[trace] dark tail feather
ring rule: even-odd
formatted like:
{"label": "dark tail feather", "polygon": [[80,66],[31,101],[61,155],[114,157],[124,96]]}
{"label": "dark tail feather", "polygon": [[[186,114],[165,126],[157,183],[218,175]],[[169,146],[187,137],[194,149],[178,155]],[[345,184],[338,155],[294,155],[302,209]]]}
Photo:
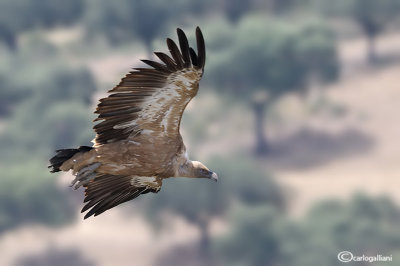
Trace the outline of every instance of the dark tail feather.
{"label": "dark tail feather", "polygon": [[50,166],[47,167],[50,168],[50,172],[52,173],[61,171],[60,168],[63,163],[73,157],[76,153],[81,152],[85,152],[89,151],[94,148],[93,147],[85,146],[80,146],[79,148],[75,149],[64,149],[56,150],[56,155],[50,159]]}

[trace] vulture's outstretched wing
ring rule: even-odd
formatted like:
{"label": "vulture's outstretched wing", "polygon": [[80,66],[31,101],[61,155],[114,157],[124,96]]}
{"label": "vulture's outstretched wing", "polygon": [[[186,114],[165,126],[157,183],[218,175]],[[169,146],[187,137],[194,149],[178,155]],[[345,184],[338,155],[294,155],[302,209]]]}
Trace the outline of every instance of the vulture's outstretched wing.
{"label": "vulture's outstretched wing", "polygon": [[162,178],[150,177],[126,176],[118,176],[107,174],[97,174],[94,181],[92,181],[87,184],[83,185],[85,188],[85,197],[84,202],[87,202],[81,211],[82,212],[89,210],[85,215],[84,220],[93,215],[96,216],[120,204],[133,199],[142,194],[150,192],[157,192],[161,189],[162,182]]}
{"label": "vulture's outstretched wing", "polygon": [[119,85],[108,92],[112,93],[107,98],[101,99],[95,113],[99,114],[95,121],[101,121],[93,127],[96,133],[95,146],[127,139],[133,138],[139,134],[166,134],[171,137],[178,136],[181,117],[186,106],[198,91],[198,84],[202,76],[206,58],[205,45],[201,30],[196,27],[197,53],[189,46],[187,38],[181,29],[177,29],[180,50],[171,39],[167,39],[167,44],[172,57],[163,53],[155,52],[156,56],[165,64],[147,60],[141,60],[153,68],[137,68],[122,79]]}

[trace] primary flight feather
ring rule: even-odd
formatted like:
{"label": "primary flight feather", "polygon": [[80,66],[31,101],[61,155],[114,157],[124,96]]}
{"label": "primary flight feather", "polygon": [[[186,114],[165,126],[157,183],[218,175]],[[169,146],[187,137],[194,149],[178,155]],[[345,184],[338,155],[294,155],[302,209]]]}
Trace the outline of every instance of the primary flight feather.
{"label": "primary flight feather", "polygon": [[67,149],[57,150],[55,156],[50,161],[51,172],[66,171],[72,170],[76,177],[71,184],[76,188],[85,187],[85,205],[81,212],[87,211],[85,218],[98,215],[111,208],[135,198],[141,194],[152,192],[156,193],[160,190],[163,179],[171,177],[181,177],[208,178],[216,181],[219,177],[200,162],[189,160],[179,129],[182,115],[186,106],[197,93],[199,86],[199,82],[203,74],[206,56],[204,39],[201,30],[196,27],[197,53],[191,48],[183,31],[178,28],[179,49],[174,41],[167,39],[167,45],[172,57],[160,52],[154,53],[163,63],[142,59],[151,68],[136,68],[124,77],[116,87],[109,91],[110,95],[100,100],[95,113],[99,114],[95,121],[99,121],[93,128],[96,133],[93,147],[83,146],[76,149]]}

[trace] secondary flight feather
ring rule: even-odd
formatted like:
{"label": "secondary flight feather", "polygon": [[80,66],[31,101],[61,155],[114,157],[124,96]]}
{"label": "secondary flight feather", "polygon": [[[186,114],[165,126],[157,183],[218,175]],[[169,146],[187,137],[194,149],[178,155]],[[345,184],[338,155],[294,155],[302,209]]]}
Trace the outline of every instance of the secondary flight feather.
{"label": "secondary flight feather", "polygon": [[197,53],[189,44],[184,32],[178,28],[179,49],[174,41],[168,38],[166,42],[171,56],[164,53],[154,52],[161,62],[141,60],[150,67],[144,68],[136,68],[124,77],[118,85],[109,91],[110,95],[100,100],[95,113],[99,115],[94,121],[98,121],[93,128],[96,133],[93,147],[81,146],[76,149],[65,149],[57,150],[55,156],[50,161],[51,172],[66,171],[72,170],[75,178],[72,182],[73,188],[85,187],[85,195],[83,212],[87,211],[85,219],[93,215],[96,216],[111,208],[149,192],[157,193],[160,189],[163,179],[171,177],[184,177],[218,179],[217,174],[211,171],[201,162],[189,160],[186,149],[179,131],[182,115],[187,105],[196,94],[199,88],[199,82],[203,74],[206,56],[204,39],[201,30],[197,26],[196,31]]}

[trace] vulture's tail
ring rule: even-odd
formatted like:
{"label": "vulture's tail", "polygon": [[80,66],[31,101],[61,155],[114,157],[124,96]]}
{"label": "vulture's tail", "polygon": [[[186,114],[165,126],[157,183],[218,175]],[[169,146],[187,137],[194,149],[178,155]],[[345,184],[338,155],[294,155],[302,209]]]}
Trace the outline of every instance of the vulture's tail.
{"label": "vulture's tail", "polygon": [[81,152],[85,152],[89,151],[94,148],[87,146],[80,146],[79,148],[75,149],[64,149],[56,150],[56,155],[50,159],[50,166],[48,166],[48,167],[52,173],[61,171],[60,166],[66,161],[73,157],[76,153]]}

